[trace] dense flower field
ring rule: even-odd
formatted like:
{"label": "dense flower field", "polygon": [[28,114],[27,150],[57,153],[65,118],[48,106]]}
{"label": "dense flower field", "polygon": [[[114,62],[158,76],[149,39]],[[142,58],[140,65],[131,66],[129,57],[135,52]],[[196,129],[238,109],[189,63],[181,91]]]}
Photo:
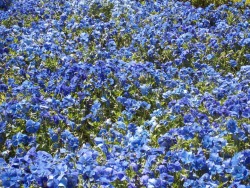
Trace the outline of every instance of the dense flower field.
{"label": "dense flower field", "polygon": [[14,0],[8,10],[0,10],[0,178],[2,187],[63,187],[67,188],[76,187],[176,187],[232,187],[239,188],[250,187],[250,33],[250,9],[242,3],[220,6],[216,8],[212,5],[205,8],[195,8],[188,2],[179,2],[171,0],[139,1],[108,0],[101,2],[89,0],[71,0],[67,1],[57,0]]}

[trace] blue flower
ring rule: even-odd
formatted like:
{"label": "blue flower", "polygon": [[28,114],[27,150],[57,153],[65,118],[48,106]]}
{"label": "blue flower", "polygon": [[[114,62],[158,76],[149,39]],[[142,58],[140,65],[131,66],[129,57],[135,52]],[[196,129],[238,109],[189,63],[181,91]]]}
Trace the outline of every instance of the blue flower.
{"label": "blue flower", "polygon": [[27,144],[28,142],[28,136],[19,132],[20,133],[15,134],[12,138],[12,145],[14,146],[18,146],[20,144]]}
{"label": "blue flower", "polygon": [[249,188],[249,186],[247,185],[241,184],[240,182],[236,181],[237,182],[233,182],[228,188]]}
{"label": "blue flower", "polygon": [[250,61],[250,54],[245,54],[244,56],[246,57],[247,61]]}
{"label": "blue flower", "polygon": [[140,177],[140,181],[143,185],[147,185],[148,184],[149,176],[147,175],[143,175]]}
{"label": "blue flower", "polygon": [[182,151],[180,154],[181,160],[184,164],[188,164],[193,162],[195,159],[193,154],[191,153],[193,152]]}
{"label": "blue flower", "polygon": [[80,39],[85,42],[88,43],[89,41],[89,34],[87,33],[81,33],[80,35]]}
{"label": "blue flower", "polygon": [[236,132],[237,128],[237,122],[235,120],[231,119],[226,123],[226,126],[229,132],[234,133]]}
{"label": "blue flower", "polygon": [[234,60],[230,60],[229,63],[232,67],[236,67],[237,66],[237,62]]}
{"label": "blue flower", "polygon": [[3,84],[0,84],[0,92],[6,92],[8,89],[7,85]]}
{"label": "blue flower", "polygon": [[243,39],[242,44],[243,46],[247,46],[250,47],[250,38],[245,38],[247,39]]}
{"label": "blue flower", "polygon": [[92,112],[95,117],[97,113],[101,106],[101,103],[100,102],[96,100],[92,106],[91,108],[91,112]]}
{"label": "blue flower", "polygon": [[6,128],[6,123],[4,122],[0,122],[0,133],[4,133]]}
{"label": "blue flower", "polygon": [[1,173],[2,186],[3,185],[5,187],[11,187],[15,188],[20,187],[20,181],[24,180],[23,179],[21,172],[19,169],[11,168],[9,169],[5,172]]}
{"label": "blue flower", "polygon": [[132,171],[138,172],[141,166],[142,165],[137,164],[133,162],[130,164],[130,167],[134,170]]}
{"label": "blue flower", "polygon": [[104,140],[100,137],[96,137],[94,140],[96,145],[103,144],[104,142]]}
{"label": "blue flower", "polygon": [[152,87],[146,84],[144,84],[140,86],[140,88],[141,94],[147,96],[149,93],[151,88]]}
{"label": "blue flower", "polygon": [[58,134],[54,132],[54,129],[53,131],[50,127],[48,130],[48,131],[50,138],[53,142],[57,142],[58,140]]}
{"label": "blue flower", "polygon": [[132,134],[135,134],[137,127],[135,124],[131,123],[128,125],[128,129],[131,133],[132,131]]}
{"label": "blue flower", "polygon": [[158,144],[159,142],[160,147],[163,147],[167,149],[165,150],[169,150],[169,148],[177,143],[177,142],[176,138],[175,138],[171,136],[166,133],[166,134],[161,137],[158,139]]}
{"label": "blue flower", "polygon": [[250,134],[250,124],[243,123],[242,126],[245,132],[249,134]]}
{"label": "blue flower", "polygon": [[201,157],[200,156],[197,160],[197,157],[194,162],[194,168],[196,171],[201,170],[203,170],[207,167],[205,158]]}
{"label": "blue flower", "polygon": [[166,185],[171,185],[174,181],[174,176],[170,175],[166,173],[161,173],[160,176],[161,183],[161,187],[169,187]]}
{"label": "blue flower", "polygon": [[246,118],[250,118],[250,108],[246,108],[242,113],[242,117]]}
{"label": "blue flower", "polygon": [[148,186],[146,187],[150,188],[161,187],[161,180],[160,179],[150,178],[152,179],[148,179]]}
{"label": "blue flower", "polygon": [[145,164],[145,167],[146,169],[151,167],[156,161],[156,157],[158,156],[154,155],[149,155],[148,157],[147,155],[147,160]]}
{"label": "blue flower", "polygon": [[192,114],[187,114],[185,115],[184,116],[184,123],[193,123],[195,119],[194,118]]}
{"label": "blue flower", "polygon": [[68,14],[63,13],[60,17],[61,20],[64,21],[66,20],[68,16],[66,15]]}
{"label": "blue flower", "polygon": [[206,56],[207,60],[211,60],[215,57],[214,56],[213,54],[209,54]]}
{"label": "blue flower", "polygon": [[242,165],[238,166],[239,165],[233,167],[232,176],[233,176],[235,180],[242,180],[246,179],[249,174],[248,171],[245,166]]}
{"label": "blue flower", "polygon": [[32,120],[28,120],[27,122],[26,120],[26,131],[29,133],[35,133],[39,130],[40,126],[40,122],[36,122]]}
{"label": "blue flower", "polygon": [[[168,172],[174,173],[180,171],[182,168],[180,163],[178,162],[174,162],[176,163],[170,163],[167,167]],[[161,164],[159,167],[160,173],[166,172],[165,171],[161,171],[165,168],[160,168]]]}

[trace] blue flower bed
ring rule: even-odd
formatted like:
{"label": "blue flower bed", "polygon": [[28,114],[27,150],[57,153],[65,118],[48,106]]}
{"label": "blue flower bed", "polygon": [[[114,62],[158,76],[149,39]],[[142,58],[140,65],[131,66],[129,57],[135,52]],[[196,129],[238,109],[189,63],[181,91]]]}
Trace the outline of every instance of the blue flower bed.
{"label": "blue flower bed", "polygon": [[107,1],[75,0],[64,1],[58,0],[29,0],[25,1],[15,0],[7,10],[0,10],[0,173],[1,187],[47,187],[51,188],[62,187],[149,187],[246,187],[250,186],[250,41],[250,9],[242,3],[230,5],[222,5],[216,8],[212,5],[205,8],[195,8],[188,2],[180,2],[171,0],[141,1],[127,1],[111,0]]}

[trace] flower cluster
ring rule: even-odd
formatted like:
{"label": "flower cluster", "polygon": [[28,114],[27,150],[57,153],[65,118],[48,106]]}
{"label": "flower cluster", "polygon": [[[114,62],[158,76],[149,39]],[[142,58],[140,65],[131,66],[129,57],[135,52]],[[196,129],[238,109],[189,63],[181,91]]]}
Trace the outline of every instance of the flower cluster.
{"label": "flower cluster", "polygon": [[172,0],[138,1],[130,1],[125,4],[119,0],[111,0],[106,3],[91,0],[79,1],[45,0],[27,1],[15,0],[7,11],[0,10],[0,141],[0,174],[1,186],[8,187],[125,187],[244,187],[250,186],[250,86],[250,30],[249,23],[250,11],[249,7],[244,7],[242,2],[230,5],[223,5],[217,8],[212,5],[205,8],[195,8],[188,2],[177,2]]}
{"label": "flower cluster", "polygon": [[1,0],[0,3],[0,8],[6,10],[7,10],[8,6],[11,4],[11,0]]}

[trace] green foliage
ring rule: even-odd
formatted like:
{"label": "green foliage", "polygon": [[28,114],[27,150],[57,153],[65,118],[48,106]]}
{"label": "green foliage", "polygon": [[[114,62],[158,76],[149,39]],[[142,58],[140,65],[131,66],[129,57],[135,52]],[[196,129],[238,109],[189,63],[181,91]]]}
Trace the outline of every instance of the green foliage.
{"label": "green foliage", "polygon": [[215,88],[215,84],[212,82],[202,81],[204,82],[197,82],[195,85],[203,95],[205,92],[210,92],[208,93],[213,92],[211,91]]}
{"label": "green foliage", "polygon": [[127,180],[126,182],[125,180],[123,181],[117,180],[115,181],[111,184],[115,187],[123,188],[127,188],[128,186]]}
{"label": "green foliage", "polygon": [[192,4],[193,5],[196,7],[205,7],[210,5],[211,4],[215,4],[213,5],[218,6],[222,4],[226,4],[232,1],[230,0],[190,0],[190,1]]}
{"label": "green foliage", "polygon": [[24,27],[31,27],[32,22],[38,22],[40,18],[38,17],[40,16],[28,15],[21,15],[17,14],[19,15],[17,16],[13,18],[14,17],[8,17],[10,18],[1,21],[1,25],[3,25],[8,28],[12,27],[13,25],[17,25],[19,22],[23,24]]}
{"label": "green foliage", "polygon": [[3,25],[8,28],[9,28],[13,25],[15,24],[14,18],[13,20],[11,17],[7,19],[1,21],[1,25]]}
{"label": "green foliage", "polygon": [[174,173],[174,181],[172,185],[170,186],[173,188],[178,188],[183,187],[184,179],[181,177],[187,177],[188,175],[188,174],[187,170],[183,169],[181,171]]}
{"label": "green foliage", "polygon": [[93,3],[90,8],[88,13],[89,15],[90,16],[96,19],[102,19],[101,14],[104,14],[105,16],[104,21],[109,21],[112,16],[112,9],[114,8],[114,4],[110,3],[109,3],[102,5],[97,3]]}
{"label": "green foliage", "polygon": [[53,71],[55,71],[57,69],[58,63],[58,59],[56,58],[49,58],[45,60],[45,67]]}
{"label": "green foliage", "polygon": [[118,49],[119,49],[123,47],[128,47],[131,43],[132,39],[131,35],[133,34],[129,34],[127,33],[123,35],[120,33],[116,36],[115,35],[115,39],[114,39],[116,43]]}
{"label": "green foliage", "polygon": [[25,16],[24,19],[24,27],[31,27],[32,22],[38,22],[39,20],[39,16],[35,16],[29,15],[30,16]]}
{"label": "green foliage", "polygon": [[250,147],[250,145],[249,140],[245,141],[245,142],[241,140],[235,139],[236,138],[232,136],[234,135],[227,135],[223,137],[225,138],[223,139],[227,140],[227,145],[223,148],[222,152],[221,152],[224,157],[233,157],[234,154],[238,152],[242,151]]}
{"label": "green foliage", "polygon": [[189,151],[193,149],[194,148],[199,148],[201,140],[200,142],[200,140],[197,135],[192,139],[186,140],[182,139],[178,139],[177,142],[177,144],[173,145],[175,146],[172,146],[170,150],[176,150],[183,149]]}
{"label": "green foliage", "polygon": [[1,104],[1,103],[5,101],[5,93],[0,93],[0,106]]}

